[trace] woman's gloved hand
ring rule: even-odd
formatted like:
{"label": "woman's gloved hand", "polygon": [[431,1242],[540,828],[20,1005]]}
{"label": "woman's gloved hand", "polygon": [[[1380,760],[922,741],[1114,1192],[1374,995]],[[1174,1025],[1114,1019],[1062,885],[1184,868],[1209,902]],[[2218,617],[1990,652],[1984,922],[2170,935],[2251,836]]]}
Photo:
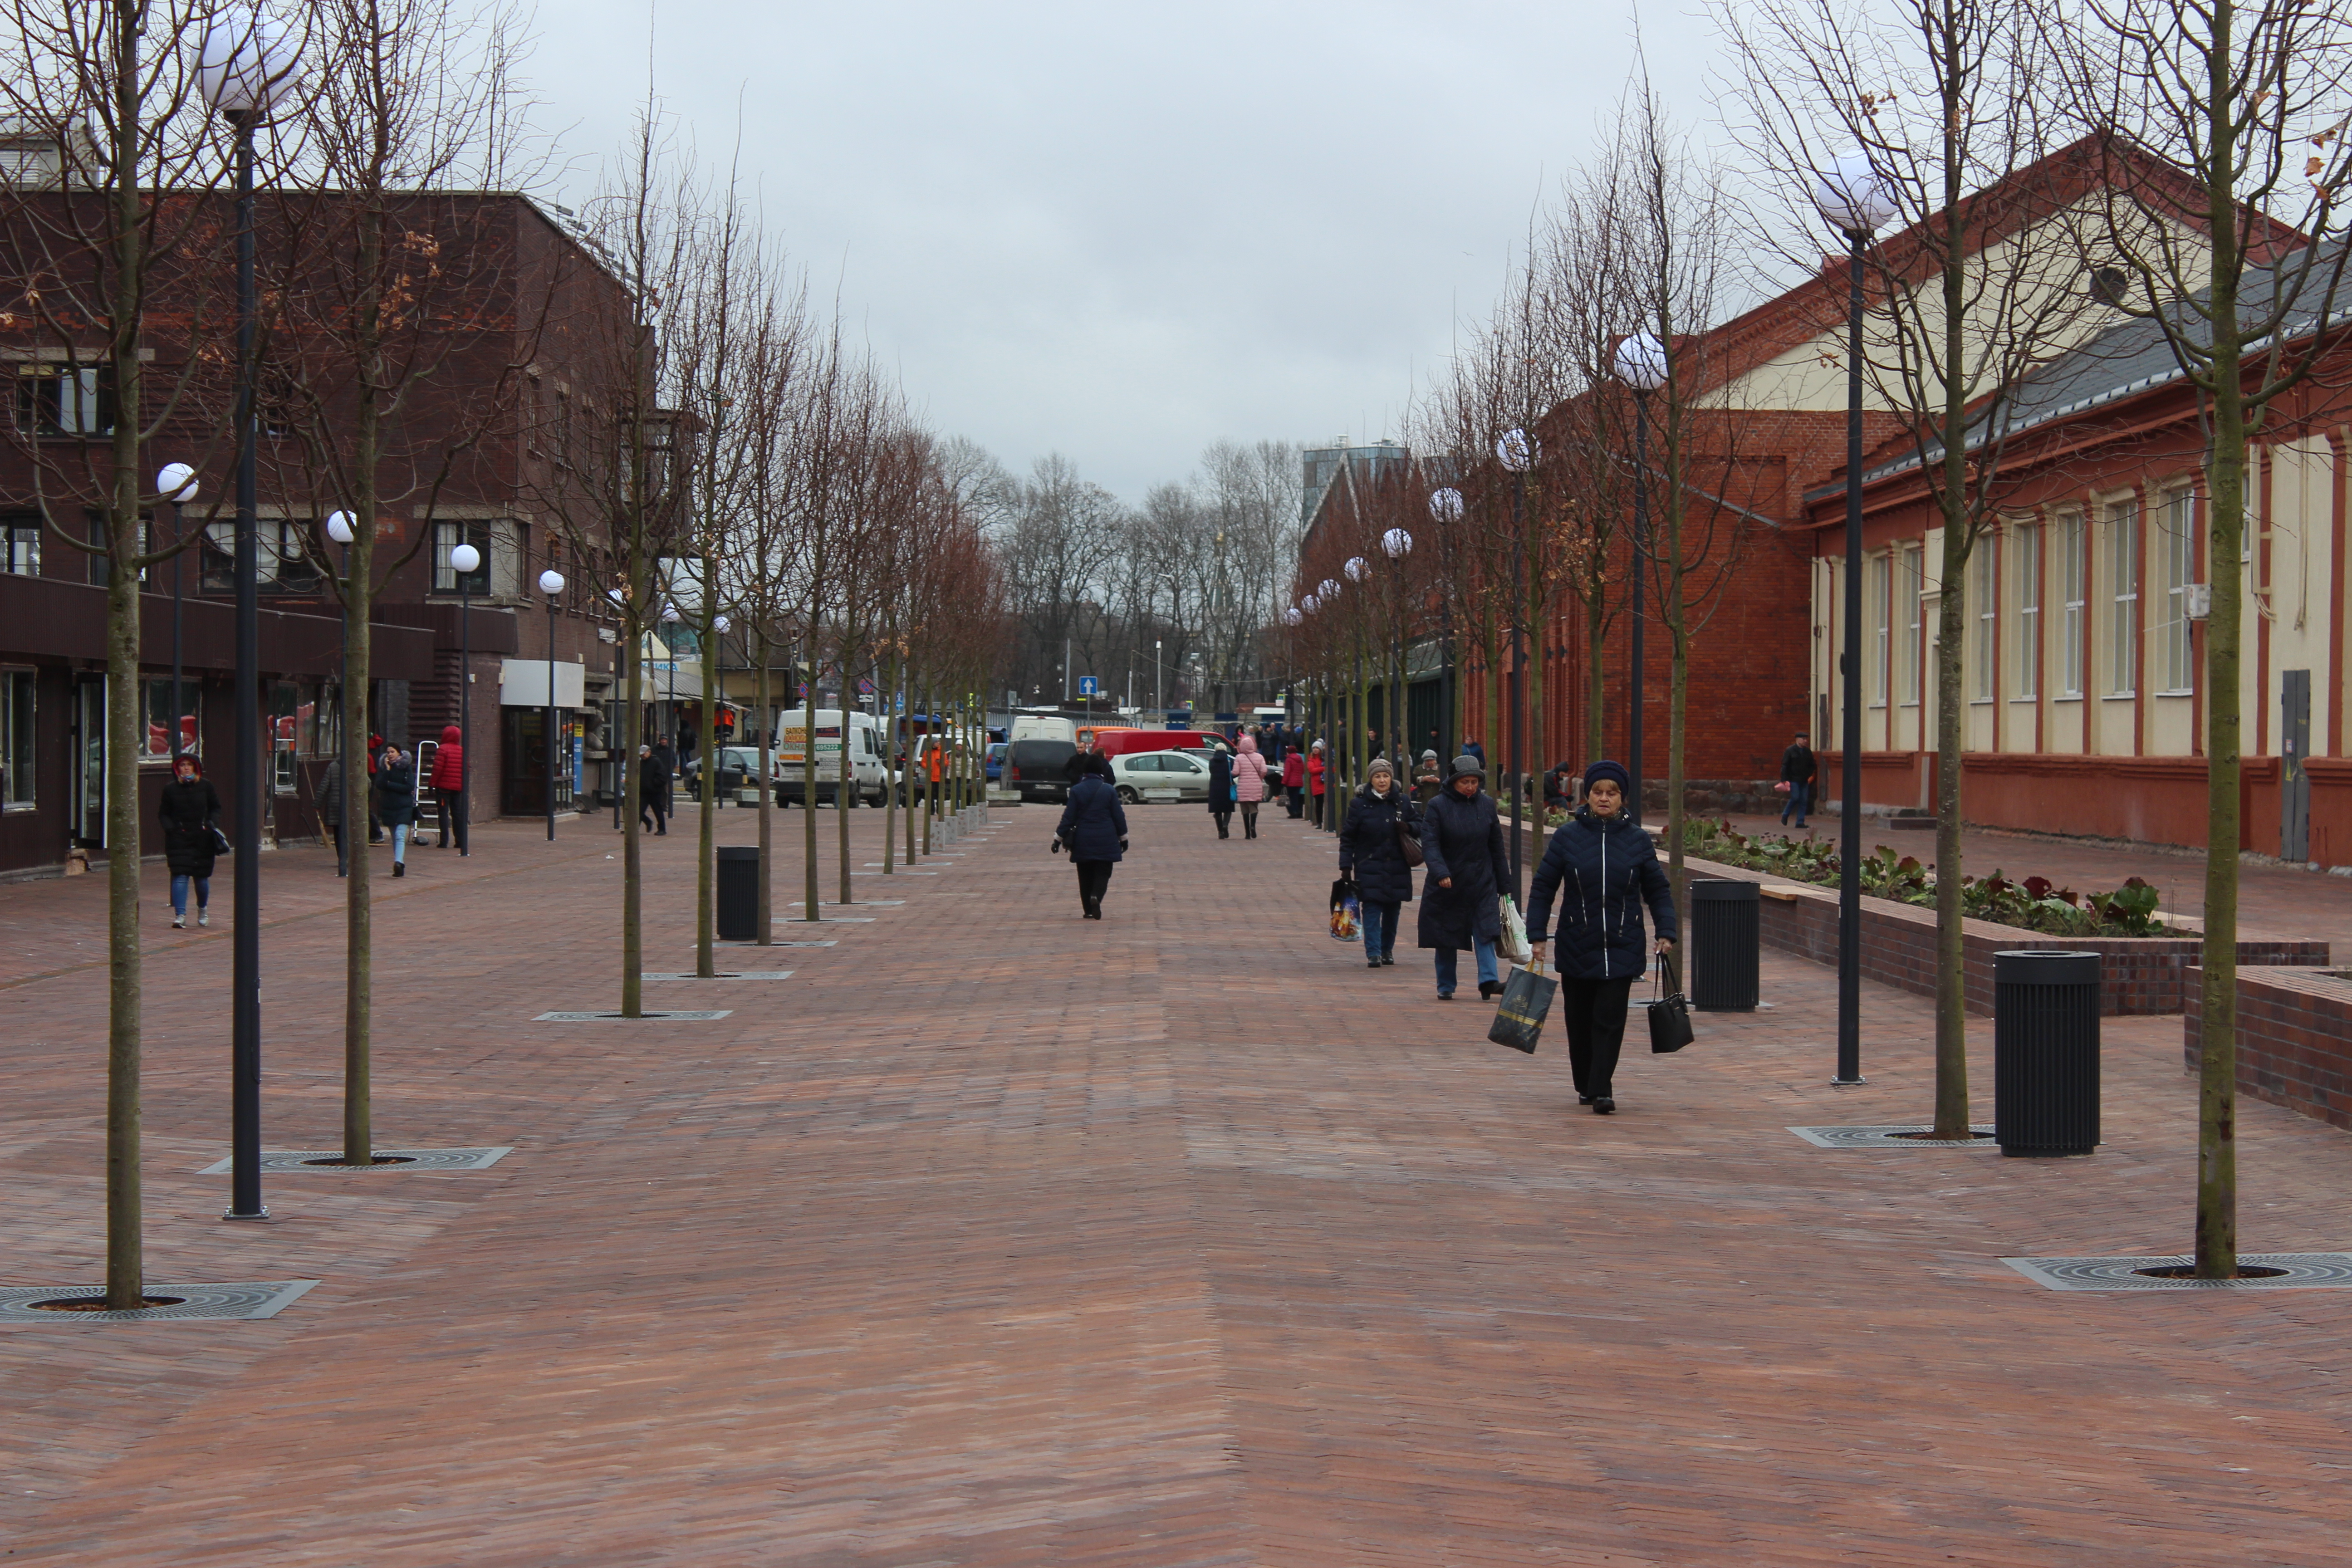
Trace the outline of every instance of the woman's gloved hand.
{"label": "woman's gloved hand", "polygon": [[1049,854],[1058,854],[1062,852],[1063,845],[1057,835],[1052,841],[1049,850]]}

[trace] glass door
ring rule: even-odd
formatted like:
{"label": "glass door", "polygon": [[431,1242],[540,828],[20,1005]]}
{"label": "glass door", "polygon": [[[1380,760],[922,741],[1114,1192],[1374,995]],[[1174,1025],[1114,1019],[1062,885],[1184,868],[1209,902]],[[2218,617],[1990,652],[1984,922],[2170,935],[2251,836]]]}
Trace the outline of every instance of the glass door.
{"label": "glass door", "polygon": [[71,834],[76,844],[86,848],[104,848],[106,837],[106,689],[101,677],[77,680],[73,713],[75,738]]}

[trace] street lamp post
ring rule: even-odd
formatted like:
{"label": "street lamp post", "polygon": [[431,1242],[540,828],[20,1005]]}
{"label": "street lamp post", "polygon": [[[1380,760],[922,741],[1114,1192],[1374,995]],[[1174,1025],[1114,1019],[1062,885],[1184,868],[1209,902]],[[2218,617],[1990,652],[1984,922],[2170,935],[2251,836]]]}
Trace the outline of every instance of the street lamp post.
{"label": "street lamp post", "polygon": [[1629,565],[1629,605],[1632,620],[1627,768],[1631,782],[1626,814],[1637,824],[1642,816],[1644,761],[1645,674],[1644,568],[1649,537],[1647,440],[1649,396],[1667,380],[1668,363],[1664,346],[1653,333],[1638,332],[1621,342],[1615,355],[1615,372],[1633,394],[1636,412],[1633,526]]}
{"label": "street lamp post", "polygon": [[1512,826],[1509,858],[1512,897],[1516,904],[1522,897],[1523,821],[1525,793],[1522,782],[1523,770],[1525,570],[1524,504],[1526,475],[1534,459],[1534,447],[1523,430],[1515,428],[1505,433],[1496,443],[1496,460],[1514,476],[1512,505],[1513,594],[1506,772],[1512,797]]}
{"label": "street lamp post", "polygon": [[458,712],[460,734],[459,782],[456,807],[457,821],[454,826],[461,857],[470,856],[469,827],[470,811],[469,772],[472,751],[470,743],[470,689],[471,684],[469,598],[470,574],[480,568],[482,557],[478,548],[463,541],[452,549],[450,561],[457,581],[460,600],[461,657],[458,687]]}
{"label": "street lamp post", "polygon": [[183,752],[183,615],[184,600],[182,562],[184,552],[178,548],[184,533],[184,505],[196,497],[198,488],[193,468],[181,462],[166,465],[158,475],[158,491],[173,504],[173,669],[170,691],[171,715],[170,756],[174,764]]}
{"label": "street lamp post", "polygon": [[232,1194],[227,1220],[268,1219],[261,1199],[260,1131],[259,822],[263,805],[261,731],[258,702],[256,300],[253,182],[254,130],[260,118],[289,90],[298,60],[282,26],[240,7],[221,14],[203,37],[196,82],[202,97],[235,128],[236,249],[237,376],[235,412],[237,443],[234,568],[235,584],[236,742],[232,1018]]}
{"label": "street lamp post", "polygon": [[1412,536],[1402,527],[1392,527],[1382,535],[1381,546],[1385,554],[1399,566],[1398,579],[1391,587],[1391,604],[1394,607],[1396,658],[1389,717],[1391,752],[1401,772],[1401,781],[1409,784],[1412,776],[1412,753],[1404,731],[1409,709],[1407,670],[1409,641],[1405,621],[1405,585],[1402,574],[1402,564],[1413,547]]}
{"label": "street lamp post", "polygon": [[[1452,735],[1457,732],[1456,674],[1451,613],[1451,592],[1441,592],[1442,660],[1438,725],[1441,773],[1451,762]],[[1444,486],[1432,492],[1427,502],[1432,520],[1439,524],[1443,561],[1449,585],[1453,525],[1463,518],[1465,501],[1458,489]]]}
{"label": "street lamp post", "polygon": [[1838,158],[1816,178],[1812,199],[1822,216],[1846,237],[1849,247],[1849,317],[1845,560],[1843,608],[1845,626],[1842,661],[1840,905],[1837,1066],[1834,1085],[1862,1084],[1859,1032],[1859,965],[1862,696],[1858,628],[1862,611],[1863,518],[1863,333],[1864,251],[1871,235],[1895,215],[1894,201],[1864,153],[1856,149]]}
{"label": "street lamp post", "polygon": [[[339,510],[329,516],[324,526],[329,538],[338,545],[345,595],[349,595],[349,546],[355,536],[351,513]],[[337,788],[337,852],[339,878],[349,876],[348,850],[350,814],[347,788]],[[338,703],[340,709],[349,684],[348,617],[339,627],[339,673]],[[346,772],[340,753],[335,765],[340,772]]]}
{"label": "street lamp post", "polygon": [[545,775],[547,838],[551,842],[555,839],[556,795],[556,727],[558,710],[556,700],[556,601],[566,584],[562,574],[551,567],[541,574],[538,584],[546,599],[548,640],[547,701],[543,731],[547,762]]}
{"label": "street lamp post", "polygon": [[1160,639],[1155,639],[1155,705],[1160,709],[1161,721],[1165,721],[1164,687],[1161,673],[1161,656],[1162,643]]}

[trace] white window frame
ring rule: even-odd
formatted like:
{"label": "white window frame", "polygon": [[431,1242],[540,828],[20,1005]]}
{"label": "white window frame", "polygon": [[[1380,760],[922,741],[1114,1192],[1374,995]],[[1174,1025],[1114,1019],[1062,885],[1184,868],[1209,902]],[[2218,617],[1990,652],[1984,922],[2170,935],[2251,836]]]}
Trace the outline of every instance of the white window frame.
{"label": "white window frame", "polygon": [[2079,511],[2064,514],[2059,523],[2062,557],[2061,686],[2059,696],[2069,699],[2084,698],[2086,684],[2084,621],[2087,611],[2089,532],[2086,515]]}
{"label": "white window frame", "polygon": [[2195,490],[2185,488],[2168,493],[2160,512],[2160,528],[2164,537],[2163,564],[2165,591],[2158,649],[2159,658],[2158,695],[2190,695],[2194,689],[2194,661],[2189,622],[2186,614],[2187,589],[2194,579],[2197,510]]}
{"label": "white window frame", "polygon": [[28,812],[37,809],[38,718],[38,672],[28,667],[0,667],[0,812]]}
{"label": "white window frame", "polygon": [[1891,684],[1891,611],[1892,552],[1883,552],[1871,556],[1867,561],[1866,602],[1873,625],[1873,698],[1870,707],[1883,709],[1888,705]]}
{"label": "white window frame", "polygon": [[1921,700],[1922,647],[1924,626],[1924,547],[1907,544],[1900,546],[1900,560],[1896,576],[1896,590],[1904,601],[1906,637],[1901,648],[1898,686],[1900,706],[1918,706]]}
{"label": "white window frame", "polygon": [[2140,633],[2139,506],[2136,498],[2109,504],[2105,528],[2110,563],[2109,654],[2111,664],[2106,695],[2116,697],[2137,696],[2137,658]]}
{"label": "white window frame", "polygon": [[2042,524],[2029,522],[2018,524],[2011,531],[2017,596],[2016,698],[2038,699],[2042,657]]}
{"label": "white window frame", "polygon": [[1980,535],[1974,546],[1970,564],[1975,579],[1972,589],[1977,604],[1976,617],[1979,634],[1974,653],[1976,679],[1975,701],[1991,702],[1998,697],[1996,679],[1999,626],[1997,532],[1989,531]]}

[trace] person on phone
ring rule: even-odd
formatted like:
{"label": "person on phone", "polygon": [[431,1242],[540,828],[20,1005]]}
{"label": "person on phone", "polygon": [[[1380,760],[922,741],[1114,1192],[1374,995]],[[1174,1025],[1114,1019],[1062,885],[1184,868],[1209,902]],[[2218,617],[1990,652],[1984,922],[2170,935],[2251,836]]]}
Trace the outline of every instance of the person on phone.
{"label": "person on phone", "polygon": [[1642,908],[1645,902],[1655,923],[1654,953],[1663,957],[1673,950],[1679,933],[1670,884],[1649,835],[1625,816],[1628,771],[1612,760],[1589,765],[1583,775],[1583,804],[1553,835],[1531,881],[1527,919],[1533,960],[1543,962],[1553,901],[1561,898],[1558,963],[1559,1003],[1568,1037],[1571,1071],[1580,1100],[1599,1115],[1614,1113],[1613,1072],[1619,1059],[1632,987],[1649,964]]}
{"label": "person on phone", "polygon": [[379,757],[375,779],[376,816],[390,833],[393,848],[393,877],[405,877],[405,850],[413,835],[417,815],[416,791],[417,782],[415,763],[395,745],[386,744]]}
{"label": "person on phone", "polygon": [[1497,965],[1496,944],[1501,933],[1499,894],[1510,878],[1496,801],[1484,792],[1485,769],[1477,757],[1466,753],[1454,758],[1445,789],[1427,806],[1421,839],[1426,868],[1418,927],[1419,946],[1433,950],[1437,996],[1451,1001],[1456,986],[1458,951],[1465,946],[1474,950],[1481,999],[1497,997],[1503,990]]}

